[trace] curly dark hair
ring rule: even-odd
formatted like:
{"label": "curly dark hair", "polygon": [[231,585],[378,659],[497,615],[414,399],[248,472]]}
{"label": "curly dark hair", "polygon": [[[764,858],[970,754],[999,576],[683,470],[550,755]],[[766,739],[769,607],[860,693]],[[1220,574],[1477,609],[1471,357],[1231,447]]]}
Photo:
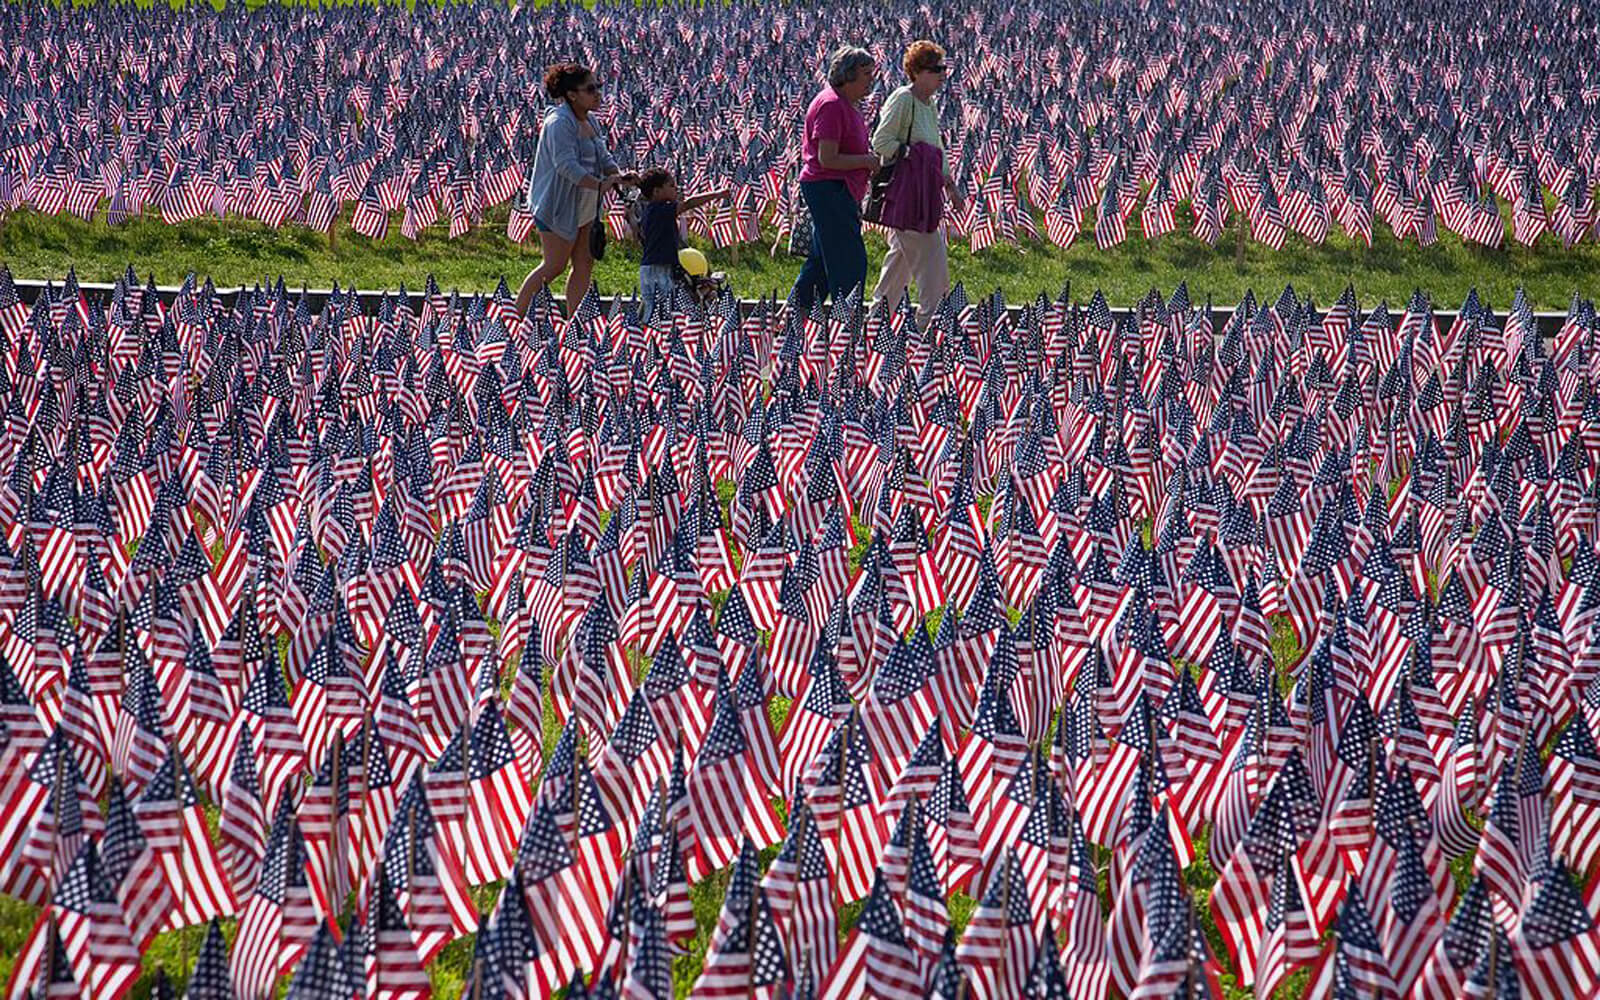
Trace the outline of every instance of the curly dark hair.
{"label": "curly dark hair", "polygon": [[564,99],[573,90],[580,86],[593,75],[590,68],[579,63],[570,61],[552,64],[546,68],[544,76],[544,85],[547,95],[554,100]]}
{"label": "curly dark hair", "polygon": [[653,167],[640,174],[637,182],[642,196],[647,199],[651,198],[656,190],[673,179],[672,173],[661,167]]}

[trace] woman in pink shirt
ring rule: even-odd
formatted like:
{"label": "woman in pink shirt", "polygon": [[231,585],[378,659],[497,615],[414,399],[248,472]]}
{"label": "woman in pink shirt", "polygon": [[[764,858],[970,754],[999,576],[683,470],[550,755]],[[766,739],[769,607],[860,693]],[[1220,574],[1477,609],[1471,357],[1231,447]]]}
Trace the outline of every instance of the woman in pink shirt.
{"label": "woman in pink shirt", "polygon": [[845,46],[836,50],[829,61],[828,84],[810,103],[805,117],[802,147],[801,192],[813,221],[811,249],[789,298],[799,311],[808,312],[818,297],[830,294],[835,302],[864,284],[867,261],[861,230],[860,203],[866,191],[869,175],[882,162],[871,148],[868,128],[858,107],[873,85],[876,68],[871,54],[859,47]]}

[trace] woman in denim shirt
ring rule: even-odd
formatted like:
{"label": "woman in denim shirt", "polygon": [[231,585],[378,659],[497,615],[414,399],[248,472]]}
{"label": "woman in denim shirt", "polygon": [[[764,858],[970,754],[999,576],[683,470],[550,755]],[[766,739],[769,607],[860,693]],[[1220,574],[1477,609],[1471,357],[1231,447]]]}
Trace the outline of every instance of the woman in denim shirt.
{"label": "woman in denim shirt", "polygon": [[632,174],[623,174],[610,153],[600,129],[590,115],[601,103],[601,88],[590,69],[576,63],[558,63],[547,68],[544,79],[547,95],[557,103],[544,114],[524,203],[534,218],[544,256],[540,266],[527,276],[517,296],[517,311],[524,316],[534,295],[572,265],[565,286],[565,300],[569,312],[589,289],[593,263],[589,248],[590,227],[595,223],[600,197],[614,187],[631,180]]}

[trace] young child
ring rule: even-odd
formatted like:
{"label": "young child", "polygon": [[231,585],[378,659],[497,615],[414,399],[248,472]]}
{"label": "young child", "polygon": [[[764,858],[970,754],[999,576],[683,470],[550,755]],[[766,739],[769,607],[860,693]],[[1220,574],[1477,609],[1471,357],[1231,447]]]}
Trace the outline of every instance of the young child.
{"label": "young child", "polygon": [[668,170],[658,167],[643,171],[638,182],[643,201],[639,223],[643,250],[639,278],[641,293],[641,322],[648,322],[653,318],[658,304],[665,309],[674,285],[674,270],[677,264],[680,241],[677,221],[679,212],[688,212],[715,200],[728,198],[732,192],[726,187],[681,200],[675,179]]}

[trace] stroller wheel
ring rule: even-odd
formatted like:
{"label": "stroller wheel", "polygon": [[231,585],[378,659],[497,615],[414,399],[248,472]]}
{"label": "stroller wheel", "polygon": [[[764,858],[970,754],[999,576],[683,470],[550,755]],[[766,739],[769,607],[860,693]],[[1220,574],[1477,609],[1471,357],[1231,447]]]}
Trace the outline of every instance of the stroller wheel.
{"label": "stroller wheel", "polygon": [[720,271],[705,277],[699,277],[692,279],[692,287],[694,295],[702,305],[708,305],[718,298],[726,284],[724,276]]}

